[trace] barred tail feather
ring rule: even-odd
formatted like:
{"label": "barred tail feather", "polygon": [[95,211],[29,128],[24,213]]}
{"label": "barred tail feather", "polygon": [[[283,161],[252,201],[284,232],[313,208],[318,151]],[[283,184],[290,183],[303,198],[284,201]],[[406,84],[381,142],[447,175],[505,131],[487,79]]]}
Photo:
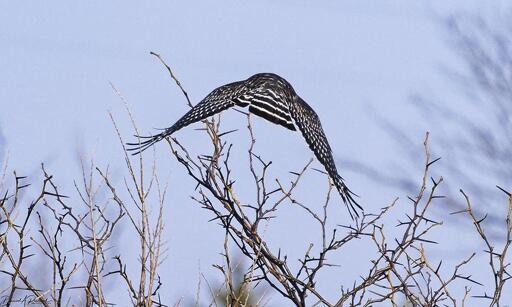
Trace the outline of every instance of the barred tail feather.
{"label": "barred tail feather", "polygon": [[334,184],[338,191],[343,201],[346,205],[349,213],[352,219],[354,219],[354,215],[359,218],[359,211],[363,211],[362,206],[358,204],[354,197],[358,197],[358,195],[352,192],[346,185],[343,180],[341,176],[337,175],[334,179]]}

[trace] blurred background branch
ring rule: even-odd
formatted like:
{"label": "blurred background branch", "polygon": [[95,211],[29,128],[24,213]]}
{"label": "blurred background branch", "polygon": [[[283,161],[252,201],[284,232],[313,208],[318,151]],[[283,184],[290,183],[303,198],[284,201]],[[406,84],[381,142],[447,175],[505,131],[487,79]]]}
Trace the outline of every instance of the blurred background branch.
{"label": "blurred background branch", "polygon": [[443,188],[448,202],[455,212],[466,207],[458,192],[461,187],[470,194],[475,205],[473,209],[479,215],[488,215],[485,223],[491,237],[504,235],[504,228],[500,226],[506,211],[501,204],[501,197],[496,191],[496,185],[512,188],[512,166],[510,159],[512,151],[512,40],[510,33],[512,26],[512,12],[509,8],[501,12],[494,9],[488,15],[481,12],[460,12],[444,17],[437,17],[449,47],[459,62],[455,67],[442,66],[439,72],[446,81],[444,85],[450,89],[451,95],[441,96],[430,88],[417,90],[409,99],[421,120],[416,125],[414,129],[404,127],[402,123],[376,115],[381,127],[398,143],[401,162],[394,173],[373,168],[354,161],[348,161],[351,168],[368,176],[378,182],[402,189],[409,194],[416,188],[412,177],[419,154],[414,137],[410,134],[426,127],[432,132],[435,139],[433,143],[433,153],[444,158],[438,170],[448,179]]}

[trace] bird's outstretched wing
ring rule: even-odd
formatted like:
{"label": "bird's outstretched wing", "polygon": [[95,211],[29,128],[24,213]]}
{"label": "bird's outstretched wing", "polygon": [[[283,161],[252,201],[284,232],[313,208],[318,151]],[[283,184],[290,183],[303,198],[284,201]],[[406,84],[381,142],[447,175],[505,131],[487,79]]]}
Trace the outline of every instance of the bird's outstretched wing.
{"label": "bird's outstretched wing", "polygon": [[338,174],[334,160],[332,155],[332,151],[321,125],[318,115],[314,111],[303,99],[298,96],[297,95],[295,101],[290,106],[290,113],[297,127],[298,127],[310,148],[314,153],[319,162],[324,166],[329,176],[333,181],[334,184],[347,207],[352,219],[354,214],[359,217],[358,209],[363,210],[361,206],[355,201],[354,196],[356,196],[345,184],[342,177]]}
{"label": "bird's outstretched wing", "polygon": [[199,103],[192,108],[173,125],[159,134],[147,136],[136,136],[144,141],[134,143],[126,143],[130,147],[126,150],[134,152],[131,154],[136,155],[147,149],[156,143],[168,136],[184,127],[207,118],[236,105],[235,100],[246,92],[245,88],[242,81],[240,81],[221,86],[214,90],[209,94]]}
{"label": "bird's outstretched wing", "polygon": [[130,147],[126,150],[133,152],[133,155],[139,154],[161,140],[184,127],[209,117],[227,109],[236,106],[245,107],[249,106],[249,112],[264,118],[269,121],[294,131],[296,130],[291,117],[289,109],[290,93],[281,87],[275,81],[273,75],[263,74],[258,74],[246,80],[232,83],[220,87],[214,90],[209,94],[199,103],[190,110],[173,125],[162,132],[158,134],[149,136],[136,136],[144,141],[134,143],[126,143]]}

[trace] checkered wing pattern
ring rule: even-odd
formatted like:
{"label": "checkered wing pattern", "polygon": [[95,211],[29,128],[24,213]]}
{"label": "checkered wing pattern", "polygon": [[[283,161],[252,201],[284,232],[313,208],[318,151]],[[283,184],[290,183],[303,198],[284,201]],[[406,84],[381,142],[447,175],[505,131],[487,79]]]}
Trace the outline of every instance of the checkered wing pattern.
{"label": "checkered wing pattern", "polygon": [[235,82],[220,87],[214,90],[209,94],[199,103],[191,109],[173,125],[162,132],[158,134],[149,136],[136,136],[143,141],[136,143],[126,143],[130,146],[127,150],[133,152],[133,155],[139,154],[161,140],[179,130],[189,125],[200,121],[223,111],[234,106],[236,98],[247,92],[243,82]]}

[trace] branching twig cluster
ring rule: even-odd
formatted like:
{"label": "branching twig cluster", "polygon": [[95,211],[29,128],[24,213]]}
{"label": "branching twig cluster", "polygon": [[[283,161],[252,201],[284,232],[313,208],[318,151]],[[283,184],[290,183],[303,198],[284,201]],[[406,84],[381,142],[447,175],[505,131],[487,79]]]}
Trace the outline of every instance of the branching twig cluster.
{"label": "branching twig cluster", "polygon": [[[463,272],[464,267],[474,259],[474,252],[450,269],[442,267],[442,261],[434,265],[428,258],[425,251],[428,245],[437,243],[427,238],[432,229],[441,226],[442,222],[433,220],[429,215],[429,207],[444,197],[436,194],[443,178],[429,178],[429,170],[439,159],[431,160],[428,148],[428,133],[425,142],[425,168],[419,191],[415,197],[409,197],[412,206],[408,208],[404,220],[398,222],[399,233],[389,239],[382,219],[396,204],[396,200],[376,214],[366,214],[354,225],[336,227],[330,231],[327,223],[330,200],[330,189],[320,213],[315,212],[295,198],[293,191],[311,164],[310,160],[300,171],[295,173],[295,178],[288,186],[276,179],[272,188],[266,175],[271,164],[254,153],[254,137],[248,114],[248,130],[252,140],[249,150],[249,169],[256,187],[256,201],[252,203],[245,202],[236,192],[229,159],[232,146],[223,139],[223,134],[214,129],[209,129],[208,134],[213,145],[213,154],[193,158],[187,149],[176,139],[169,142],[173,154],[199,186],[198,197],[193,197],[202,207],[212,212],[214,219],[220,223],[229,237],[254,266],[246,275],[247,282],[262,281],[298,306],[306,306],[313,302],[327,306],[368,306],[381,302],[390,302],[396,307],[403,298],[415,306],[436,306],[449,303],[454,306],[459,306],[467,300],[471,284],[481,284]],[[297,269],[293,270],[291,261],[279,250],[272,250],[261,233],[261,224],[271,222],[279,206],[287,201],[301,207],[321,228],[321,250],[313,253],[313,243],[300,261]],[[373,246],[378,256],[372,260],[371,269],[350,287],[341,291],[340,299],[332,303],[316,288],[318,272],[328,269],[332,265],[326,262],[328,254],[341,249],[353,240],[367,238]],[[466,281],[466,289],[459,298],[449,289],[456,281]],[[223,273],[229,272],[229,259],[225,254],[227,266]],[[348,247],[343,252],[351,253]],[[496,293],[502,293],[500,286]],[[501,286],[507,279],[502,279]],[[507,272],[502,270],[501,276]]]}
{"label": "branching twig cluster", "polygon": [[[29,203],[21,197],[29,185],[23,182],[27,179],[14,173],[14,189],[2,191],[0,203],[0,241],[3,250],[0,256],[1,274],[9,278],[9,283],[3,276],[0,280],[0,306],[24,303],[36,303],[46,306],[76,305],[83,306],[107,306],[115,302],[111,299],[119,296],[124,287],[130,295],[132,303],[137,306],[162,306],[159,294],[161,284],[157,269],[162,260],[163,207],[166,188],[162,188],[155,173],[154,167],[148,187],[144,186],[144,174],[142,166],[137,178],[134,167],[126,155],[127,167],[132,181],[125,180],[124,185],[129,201],[123,200],[127,197],[118,191],[110,178],[109,169],[102,170],[91,161],[88,165],[82,160],[82,181],[74,183],[77,197],[71,198],[61,193],[54,177],[49,174],[46,168],[42,166],[43,180],[37,196]],[[139,241],[138,258],[131,257],[137,252],[114,256],[113,251],[119,249],[118,243],[119,235],[116,231],[126,215],[129,219]],[[157,212],[152,212],[148,209],[149,195],[152,190],[157,190]],[[126,260],[140,263],[138,277],[133,277],[134,268],[127,269]],[[135,211],[129,206],[130,201],[135,206]]]}

